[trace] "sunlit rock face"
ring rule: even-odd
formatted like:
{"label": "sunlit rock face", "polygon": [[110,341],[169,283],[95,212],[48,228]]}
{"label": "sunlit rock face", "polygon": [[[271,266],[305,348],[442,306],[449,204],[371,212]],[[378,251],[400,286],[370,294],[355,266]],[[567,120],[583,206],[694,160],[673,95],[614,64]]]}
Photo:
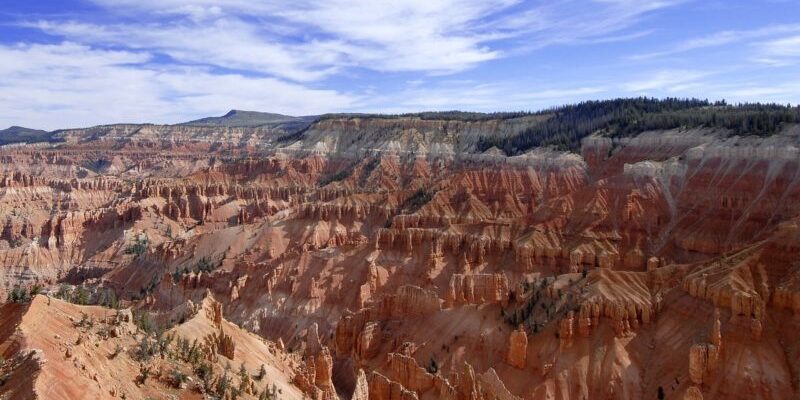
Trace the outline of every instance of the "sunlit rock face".
{"label": "sunlit rock face", "polygon": [[[150,312],[170,328],[207,340],[219,369],[231,355],[234,375],[242,359],[254,374],[263,362],[287,398],[426,399],[631,399],[654,398],[721,399],[782,399],[798,397],[800,310],[800,141],[792,132],[765,138],[737,138],[702,129],[643,133],[631,138],[588,137],[577,154],[539,148],[513,158],[496,151],[478,152],[476,145],[483,135],[508,136],[536,123],[535,116],[508,120],[466,121],[360,118],[327,119],[309,125],[302,135],[288,138],[280,128],[249,128],[118,125],[60,132],[64,143],[0,148],[0,294],[4,300],[16,288],[40,287],[54,297],[61,285],[85,285],[93,301],[101,288],[113,290],[126,308]],[[41,390],[61,376],[75,376],[63,352],[98,371],[87,359],[94,350],[60,342],[55,353],[47,340],[59,331],[36,335],[30,327],[53,306],[41,295],[28,308],[7,304],[6,313],[23,321],[23,333],[0,334],[5,369],[25,387]],[[117,376],[100,374],[94,384],[107,393],[148,396],[148,387],[132,385],[140,370],[114,366]],[[97,313],[56,299],[66,312],[49,317],[77,336],[66,317]],[[114,340],[132,349],[135,327],[124,325]],[[258,399],[271,375],[240,395]],[[43,350],[36,358],[22,351]]]}

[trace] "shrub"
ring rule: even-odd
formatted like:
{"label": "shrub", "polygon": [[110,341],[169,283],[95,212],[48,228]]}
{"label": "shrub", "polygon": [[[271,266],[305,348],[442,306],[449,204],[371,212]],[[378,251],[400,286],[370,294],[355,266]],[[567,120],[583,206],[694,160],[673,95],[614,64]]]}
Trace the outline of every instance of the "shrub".
{"label": "shrub", "polygon": [[263,380],[266,375],[267,372],[266,371],[264,364],[262,364],[259,371],[258,375],[256,377],[257,380],[259,381]]}
{"label": "shrub", "polygon": [[419,189],[405,200],[401,206],[404,213],[410,214],[416,212],[426,204],[431,201],[435,193],[435,192],[424,190],[426,189]]}
{"label": "shrub", "polygon": [[126,246],[125,253],[134,255],[134,260],[140,256],[145,253],[148,247],[149,241],[148,237],[146,235],[144,236],[137,237],[135,242],[127,247]]}
{"label": "shrub", "polygon": [[439,366],[436,360],[432,357],[431,357],[429,362],[427,366],[426,367],[427,372],[428,372],[432,374],[437,374],[439,370]]}
{"label": "shrub", "polygon": [[187,375],[181,371],[175,366],[170,373],[170,378],[174,387],[178,388],[188,380],[188,375]]}

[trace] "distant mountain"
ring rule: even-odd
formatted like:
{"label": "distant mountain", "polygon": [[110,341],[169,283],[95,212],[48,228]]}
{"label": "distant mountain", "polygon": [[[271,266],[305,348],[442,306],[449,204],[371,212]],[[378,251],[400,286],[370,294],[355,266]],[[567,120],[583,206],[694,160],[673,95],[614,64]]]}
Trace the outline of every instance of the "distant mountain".
{"label": "distant mountain", "polygon": [[178,125],[197,126],[213,126],[236,127],[254,127],[267,125],[272,126],[283,126],[281,125],[293,126],[297,124],[310,123],[316,118],[315,116],[297,117],[273,113],[237,110],[232,110],[220,117],[208,117],[183,123]]}
{"label": "distant mountain", "polygon": [[52,134],[47,131],[28,128],[17,126],[12,126],[8,128],[0,131],[0,145],[25,142],[28,143],[45,142],[53,140]]}

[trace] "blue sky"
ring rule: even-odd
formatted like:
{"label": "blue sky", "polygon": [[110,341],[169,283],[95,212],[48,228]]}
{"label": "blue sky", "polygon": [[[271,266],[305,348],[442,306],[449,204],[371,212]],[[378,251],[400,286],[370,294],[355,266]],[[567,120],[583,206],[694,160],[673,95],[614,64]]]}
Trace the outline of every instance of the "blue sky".
{"label": "blue sky", "polygon": [[232,108],[301,115],[343,111],[394,112],[456,109],[482,111],[533,110],[582,100],[645,95],[791,103],[800,103],[800,2],[793,0],[562,0],[540,1],[500,0],[397,0],[393,1],[315,0],[274,1],[268,0],[52,0],[0,0],[0,127],[15,125],[51,129],[119,122],[173,123],[226,112]]}

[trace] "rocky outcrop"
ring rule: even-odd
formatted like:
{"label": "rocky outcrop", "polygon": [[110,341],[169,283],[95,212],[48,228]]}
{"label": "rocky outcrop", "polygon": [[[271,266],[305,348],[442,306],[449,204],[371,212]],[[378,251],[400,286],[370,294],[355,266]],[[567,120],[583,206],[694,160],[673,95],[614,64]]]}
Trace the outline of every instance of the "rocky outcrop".
{"label": "rocky outcrop", "polygon": [[369,387],[366,374],[363,369],[359,369],[357,374],[355,388],[351,397],[351,400],[369,400],[370,398]]}
{"label": "rocky outcrop", "polygon": [[[360,336],[365,326],[369,321],[371,312],[368,308],[355,313],[346,310],[336,325],[334,337],[334,346],[337,355],[345,356],[351,354],[355,348],[357,338]],[[360,354],[358,358],[363,358]]]}
{"label": "rocky outcrop", "polygon": [[210,339],[213,344],[213,348],[215,349],[214,353],[222,355],[231,360],[233,360],[235,355],[235,344],[231,336],[224,333],[221,328],[217,333],[213,334]]}
{"label": "rocky outcrop", "polygon": [[705,379],[716,370],[719,359],[719,348],[713,344],[704,343],[693,345],[690,350],[689,357],[689,375],[692,382],[697,385],[702,385]]}
{"label": "rocky outcrop", "polygon": [[412,357],[397,353],[390,353],[388,356],[388,363],[389,377],[403,385],[405,388],[418,393],[423,393],[433,388],[435,381],[435,376],[424,369],[417,364],[416,360]]}
{"label": "rocky outcrop", "polygon": [[327,347],[323,347],[317,354],[306,354],[303,358],[303,362],[299,367],[293,378],[293,382],[305,393],[313,399],[318,400],[332,400],[337,398],[334,385],[331,380],[332,376],[333,360]]}
{"label": "rocky outcrop", "polygon": [[528,341],[527,334],[522,325],[520,325],[517,330],[512,331],[509,338],[509,341],[507,357],[507,362],[512,366],[516,368],[523,369],[526,367]]}
{"label": "rocky outcrop", "polygon": [[[708,267],[686,277],[683,283],[683,289],[693,296],[711,301],[715,307],[722,307],[730,309],[734,316],[742,316],[759,320],[763,320],[766,305],[764,299],[758,294],[754,288],[749,291],[742,290],[729,284],[724,275],[717,275],[712,277],[706,272]],[[751,275],[750,270],[745,266],[735,266],[727,271],[730,275],[735,276],[741,274]]]}
{"label": "rocky outcrop", "polygon": [[418,397],[416,393],[405,388],[399,383],[393,381],[379,373],[373,371],[370,374],[368,383],[369,391],[369,400],[418,400]]}
{"label": "rocky outcrop", "polygon": [[308,329],[306,335],[305,351],[303,357],[303,361],[293,379],[293,382],[305,393],[315,400],[332,400],[337,398],[336,391],[332,381],[333,373],[333,358],[329,349],[321,344],[318,332],[318,325],[314,323]]}
{"label": "rocky outcrop", "polygon": [[376,249],[387,250],[401,250],[407,252],[420,248],[433,248],[436,254],[453,254],[458,255],[467,254],[469,259],[479,264],[483,263],[487,256],[496,256],[508,251],[513,251],[514,245],[510,240],[493,238],[482,235],[477,235],[450,233],[446,233],[436,230],[417,228],[401,229],[394,229],[380,228],[376,234],[375,245]]}
{"label": "rocky outcrop", "polygon": [[571,314],[563,321],[561,326],[566,340],[570,339],[575,331],[574,326],[577,322],[577,331],[582,336],[588,336],[593,326],[598,326],[600,317],[610,318],[615,333],[619,336],[627,336],[644,324],[649,324],[653,319],[658,305],[651,304],[649,299],[642,299],[645,301],[631,301],[625,303],[607,300],[600,298],[594,298],[581,304],[577,317]]}
{"label": "rocky outcrop", "polygon": [[[566,317],[559,321],[558,335],[560,343],[560,348],[563,350],[567,348],[572,345],[572,340],[575,334],[575,328],[576,320],[575,315],[573,311],[569,311]],[[588,332],[588,327],[590,324],[588,319],[585,324],[584,330]]]}
{"label": "rocky outcrop", "polygon": [[306,331],[305,349],[305,353],[313,355],[319,353],[322,348],[322,343],[321,343],[318,331],[318,323],[312,323]]}
{"label": "rocky outcrop", "polygon": [[703,396],[702,392],[699,387],[695,386],[690,386],[685,392],[683,398],[683,400],[703,400]]}
{"label": "rocky outcrop", "polygon": [[407,285],[399,288],[395,294],[384,296],[375,306],[375,311],[380,319],[406,318],[422,317],[439,311],[441,308],[440,300],[435,293],[416,286]]}
{"label": "rocky outcrop", "polygon": [[800,315],[800,292],[787,287],[779,287],[775,289],[772,298],[772,303],[778,307],[789,309],[796,315]]}
{"label": "rocky outcrop", "polygon": [[378,349],[381,345],[381,328],[380,321],[425,317],[437,312],[441,309],[440,301],[434,293],[415,286],[401,286],[395,294],[386,295],[369,307],[355,312],[346,311],[339,320],[336,326],[333,340],[337,355],[352,354],[358,360],[370,359],[375,356]]}
{"label": "rocky outcrop", "polygon": [[484,392],[488,394],[485,398],[488,400],[490,399],[505,400],[521,400],[521,397],[516,396],[510,391],[507,388],[494,369],[490,368],[479,377]]}
{"label": "rocky outcrop", "polygon": [[505,306],[508,301],[509,286],[506,276],[500,272],[495,274],[471,274],[467,275],[459,274],[453,274],[450,280],[446,301],[449,306],[457,306],[467,304],[486,304],[499,303]]}
{"label": "rocky outcrop", "polygon": [[380,323],[375,321],[370,321],[364,325],[363,329],[356,338],[355,343],[354,353],[353,353],[356,360],[367,360],[377,356],[381,346],[382,335]]}

